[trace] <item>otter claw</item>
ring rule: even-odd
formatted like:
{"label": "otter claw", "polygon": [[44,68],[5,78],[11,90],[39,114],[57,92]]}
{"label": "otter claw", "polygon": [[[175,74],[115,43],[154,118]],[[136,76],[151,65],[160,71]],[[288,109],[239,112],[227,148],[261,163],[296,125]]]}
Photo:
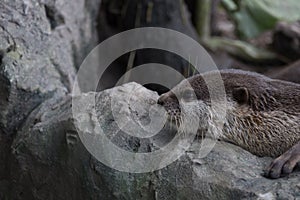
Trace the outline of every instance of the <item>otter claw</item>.
{"label": "otter claw", "polygon": [[299,142],[291,148],[286,152],[279,157],[274,160],[269,166],[266,170],[265,175],[266,177],[274,179],[290,174],[294,169],[296,166],[299,161],[300,163],[300,142]]}

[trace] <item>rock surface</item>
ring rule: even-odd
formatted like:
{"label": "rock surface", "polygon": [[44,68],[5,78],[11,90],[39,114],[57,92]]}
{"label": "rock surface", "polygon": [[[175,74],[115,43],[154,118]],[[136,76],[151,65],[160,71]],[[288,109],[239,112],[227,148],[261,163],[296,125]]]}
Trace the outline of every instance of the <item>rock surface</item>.
{"label": "rock surface", "polygon": [[12,0],[5,0],[0,2],[0,98],[0,129],[7,135],[13,135],[29,113],[44,100],[53,96],[62,96],[69,92],[74,80],[76,70],[74,66],[79,67],[81,61],[96,43],[96,24],[97,11],[100,7],[100,1],[96,0],[79,0],[71,1],[59,0],[55,1],[47,0],[40,1],[28,0],[24,1]]}
{"label": "rock surface", "polygon": [[[300,195],[299,181],[300,173],[296,172],[287,177],[276,180],[267,179],[261,176],[262,171],[270,162],[272,158],[259,158],[234,145],[222,142],[218,142],[212,151],[206,158],[198,159],[198,152],[200,141],[195,141],[188,151],[176,161],[164,168],[153,172],[136,174],[118,171],[102,164],[86,150],[81,141],[79,133],[89,131],[91,127],[99,122],[113,143],[126,151],[148,153],[158,148],[163,140],[169,141],[170,134],[161,135],[159,139],[138,139],[123,133],[116,124],[112,111],[111,102],[118,108],[123,108],[122,116],[132,117],[143,124],[149,123],[149,117],[147,113],[157,98],[157,94],[135,83],[131,83],[98,93],[87,93],[74,99],[89,111],[89,115],[72,115],[71,105],[73,101],[69,98],[60,100],[49,100],[40,105],[28,118],[14,140],[10,157],[10,180],[1,181],[0,197],[11,199],[165,199],[297,199]],[[89,105],[86,101],[95,95],[96,105]],[[114,161],[114,155],[106,155]],[[126,103],[125,99],[130,99],[130,104]],[[84,123],[88,126],[80,126]]]}

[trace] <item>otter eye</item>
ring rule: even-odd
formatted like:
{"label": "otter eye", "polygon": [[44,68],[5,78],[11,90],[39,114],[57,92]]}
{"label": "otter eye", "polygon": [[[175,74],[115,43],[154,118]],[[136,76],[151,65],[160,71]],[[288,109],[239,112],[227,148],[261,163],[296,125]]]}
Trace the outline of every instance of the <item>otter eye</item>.
{"label": "otter eye", "polygon": [[189,90],[185,90],[182,94],[181,98],[184,100],[191,101],[191,100],[195,100],[196,98],[194,90],[188,89]]}

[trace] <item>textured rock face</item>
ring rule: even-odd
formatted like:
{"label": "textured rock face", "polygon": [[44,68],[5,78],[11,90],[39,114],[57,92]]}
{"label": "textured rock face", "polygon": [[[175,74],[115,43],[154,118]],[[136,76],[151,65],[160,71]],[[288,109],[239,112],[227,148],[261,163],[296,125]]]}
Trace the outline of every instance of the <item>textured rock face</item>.
{"label": "textured rock face", "polygon": [[[12,150],[11,146],[14,137],[24,124],[27,116],[43,102],[50,97],[54,101],[63,97],[70,91],[75,75],[76,68],[85,56],[97,42],[96,25],[97,14],[100,7],[100,0],[77,0],[73,1],[59,0],[27,0],[23,1],[15,0],[2,0],[0,3],[0,189],[0,199],[14,199],[8,194],[14,194],[18,196],[16,187],[9,184],[11,177],[16,172],[10,167],[13,160],[10,155]],[[42,180],[44,175],[39,175]],[[24,199],[20,197],[17,199]]]}
{"label": "textured rock face", "polygon": [[[78,118],[74,118],[71,111],[71,99],[53,100],[46,101],[31,114],[13,142],[10,162],[10,180],[0,182],[5,190],[0,191],[0,196],[13,199],[272,199],[276,198],[283,199],[292,199],[299,196],[299,182],[300,174],[296,172],[289,177],[276,180],[270,180],[261,176],[263,168],[269,164],[271,158],[259,158],[236,146],[222,142],[218,142],[212,152],[206,158],[198,159],[200,141],[195,141],[188,151],[176,161],[163,169],[149,173],[136,174],[118,171],[104,165],[87,152],[80,139],[75,126],[81,131],[86,131],[86,127],[78,125],[82,123],[89,124],[95,124],[99,122],[105,130],[105,134],[117,145],[127,151],[148,153],[157,149],[164,140],[169,141],[170,134],[162,134],[159,139],[151,138],[147,141],[129,136],[119,130],[111,110],[111,96],[116,100],[114,106],[121,107],[128,105],[124,100],[130,98],[132,106],[122,112],[124,116],[130,117],[134,116],[143,124],[149,124],[148,111],[158,97],[156,93],[150,91],[135,83],[130,83],[125,85],[98,93],[91,93],[75,98],[90,110],[90,115],[85,115]],[[95,95],[96,105],[87,105],[86,99]],[[93,117],[92,111],[95,107],[97,117]],[[115,159],[114,155],[106,155],[111,159]]]}
{"label": "textured rock face", "polygon": [[67,1],[63,0],[51,1],[40,1],[28,0],[24,1],[12,0],[5,0],[0,2],[0,80],[0,127],[6,135],[14,134],[19,126],[23,123],[24,118],[37,106],[45,99],[54,96],[62,96],[69,92],[75,76],[75,66],[79,66],[81,61],[88,52],[96,43],[97,38],[95,38],[97,10],[100,8],[100,1],[96,0],[83,0]]}

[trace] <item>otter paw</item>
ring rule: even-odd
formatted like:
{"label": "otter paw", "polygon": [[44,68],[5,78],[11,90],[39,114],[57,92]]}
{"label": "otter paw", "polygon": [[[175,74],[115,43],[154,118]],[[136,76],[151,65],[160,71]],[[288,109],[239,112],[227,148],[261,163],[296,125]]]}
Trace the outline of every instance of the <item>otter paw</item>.
{"label": "otter paw", "polygon": [[274,160],[265,171],[265,176],[269,178],[275,179],[289,174],[293,171],[296,166],[299,161],[300,163],[300,142],[299,142],[282,155]]}

